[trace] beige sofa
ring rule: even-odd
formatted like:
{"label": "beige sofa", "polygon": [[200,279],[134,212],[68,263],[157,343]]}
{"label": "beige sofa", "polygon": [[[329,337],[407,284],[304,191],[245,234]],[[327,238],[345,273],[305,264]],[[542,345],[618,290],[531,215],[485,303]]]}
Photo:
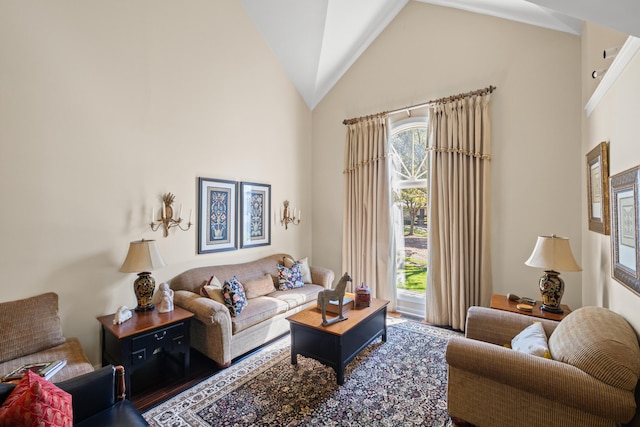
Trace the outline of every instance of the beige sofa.
{"label": "beige sofa", "polygon": [[[612,311],[599,307],[583,307],[572,312],[560,322],[538,319],[519,314],[473,306],[468,312],[465,338],[456,336],[447,343],[446,357],[449,367],[448,398],[447,402],[450,415],[460,424],[464,421],[481,427],[501,425],[518,426],[612,426],[630,421],[636,411],[634,392],[640,373],[640,350],[637,335],[625,319]],[[540,320],[548,337],[548,346],[552,359],[522,353],[503,347],[535,320]]]}
{"label": "beige sofa", "polygon": [[[312,284],[307,284],[303,287],[284,291],[277,290],[277,264],[282,264],[284,257],[293,258],[286,254],[275,254],[253,261],[244,263],[194,268],[184,272],[169,281],[169,285],[174,291],[174,303],[179,306],[194,313],[196,318],[191,323],[191,346],[223,367],[229,366],[233,359],[250,351],[289,331],[287,317],[316,303],[318,293],[325,288],[331,288],[335,273],[328,269],[310,266]],[[242,283],[261,278],[268,274],[272,277],[274,287],[272,293],[248,299],[248,304],[237,317],[232,317],[227,307],[223,304],[201,295],[201,289],[211,276],[215,276],[222,282],[229,280],[234,276]]]}
{"label": "beige sofa", "polygon": [[49,379],[53,382],[59,382],[94,370],[86,356],[77,338],[65,338],[62,333],[61,324],[58,314],[58,295],[52,292],[24,299],[0,303],[0,377],[25,364],[65,359],[67,365]]}

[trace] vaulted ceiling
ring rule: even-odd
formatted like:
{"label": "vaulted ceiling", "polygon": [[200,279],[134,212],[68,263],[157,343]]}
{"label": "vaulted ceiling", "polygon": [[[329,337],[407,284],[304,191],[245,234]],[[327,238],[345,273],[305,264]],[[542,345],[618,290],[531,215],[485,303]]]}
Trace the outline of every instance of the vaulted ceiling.
{"label": "vaulted ceiling", "polygon": [[[409,0],[240,0],[257,26],[310,109],[314,108],[371,43],[406,5]],[[588,21],[632,35],[640,37],[640,0],[520,0],[412,0],[489,15],[574,34],[580,34],[583,21]]]}

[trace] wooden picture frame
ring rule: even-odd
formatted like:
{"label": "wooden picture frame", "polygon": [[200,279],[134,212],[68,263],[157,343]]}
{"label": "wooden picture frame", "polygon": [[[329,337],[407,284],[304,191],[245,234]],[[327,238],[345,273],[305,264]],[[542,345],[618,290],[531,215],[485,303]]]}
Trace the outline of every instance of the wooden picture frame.
{"label": "wooden picture frame", "polygon": [[586,155],[587,198],[588,202],[588,224],[589,230],[601,233],[606,235],[610,235],[609,202],[608,165],[607,142],[602,142]]}
{"label": "wooden picture frame", "polygon": [[198,240],[198,253],[201,254],[222,251],[237,250],[237,202],[238,182],[234,181],[222,180],[207,178],[199,178]]}
{"label": "wooden picture frame", "polygon": [[639,247],[640,237],[639,231],[640,211],[640,206],[638,202],[638,184],[640,180],[640,165],[610,177],[611,212],[612,276],[618,281],[640,295],[640,251]]}
{"label": "wooden picture frame", "polygon": [[241,195],[241,248],[247,248],[267,245],[271,245],[271,186],[267,184],[263,184],[247,182],[242,182],[240,191]]}

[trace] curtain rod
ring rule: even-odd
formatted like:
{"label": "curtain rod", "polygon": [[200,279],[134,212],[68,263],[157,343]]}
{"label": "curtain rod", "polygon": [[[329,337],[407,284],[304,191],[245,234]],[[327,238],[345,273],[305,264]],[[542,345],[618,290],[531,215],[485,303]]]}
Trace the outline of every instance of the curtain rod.
{"label": "curtain rod", "polygon": [[455,95],[436,99],[419,104],[390,111],[385,111],[375,114],[348,119],[343,120],[343,125],[353,124],[362,121],[386,115],[397,114],[403,112],[409,112],[412,110],[435,104],[449,102],[473,96],[484,95],[488,93],[491,93],[498,88],[491,85],[489,87]]}

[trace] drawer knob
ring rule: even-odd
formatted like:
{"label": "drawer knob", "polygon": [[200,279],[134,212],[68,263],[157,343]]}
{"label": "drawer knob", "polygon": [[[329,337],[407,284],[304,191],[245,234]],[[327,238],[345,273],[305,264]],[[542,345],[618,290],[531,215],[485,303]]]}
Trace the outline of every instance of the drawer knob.
{"label": "drawer knob", "polygon": [[153,336],[159,341],[163,339],[166,335],[167,331],[165,331],[167,330],[163,331],[161,335],[157,333]]}

